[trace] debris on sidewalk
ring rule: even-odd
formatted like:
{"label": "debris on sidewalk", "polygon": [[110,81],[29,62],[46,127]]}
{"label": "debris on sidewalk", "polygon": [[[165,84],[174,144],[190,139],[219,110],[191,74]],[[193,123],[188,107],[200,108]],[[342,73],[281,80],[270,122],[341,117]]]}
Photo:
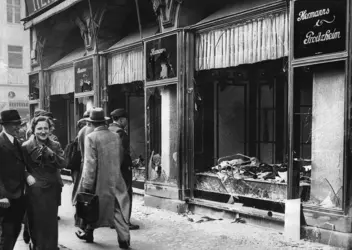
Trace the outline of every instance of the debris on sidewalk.
{"label": "debris on sidewalk", "polygon": [[242,218],[236,218],[235,220],[230,223],[246,223],[246,221]]}

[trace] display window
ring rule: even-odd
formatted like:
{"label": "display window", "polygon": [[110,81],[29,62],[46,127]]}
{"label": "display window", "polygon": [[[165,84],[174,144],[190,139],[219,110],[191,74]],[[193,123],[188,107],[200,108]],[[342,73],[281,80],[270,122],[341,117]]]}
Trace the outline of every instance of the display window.
{"label": "display window", "polygon": [[195,82],[195,124],[194,128],[195,144],[195,172],[196,176],[195,189],[204,191],[279,201],[286,199],[287,189],[287,163],[286,136],[287,98],[287,77],[284,71],[286,59],[273,60],[249,65],[242,65],[237,67],[198,72]]}
{"label": "display window", "polygon": [[343,181],[344,163],[345,109],[346,96],[345,81],[345,62],[330,63],[296,68],[294,71],[294,121],[293,127],[294,131],[294,165],[295,169],[299,170],[299,178],[300,186],[306,187],[300,196],[305,205],[316,206],[328,209],[341,209],[343,202]]}
{"label": "display window", "polygon": [[[133,165],[132,166],[133,181],[141,182],[145,182],[146,168],[145,143],[145,114],[144,105],[145,101],[144,94],[144,85],[142,81],[131,82],[133,83],[120,84],[116,84],[108,86],[109,100],[108,107],[109,113],[118,108],[124,108],[128,113],[128,131],[130,143],[130,153]],[[141,187],[136,184],[135,186]]]}
{"label": "display window", "polygon": [[177,84],[170,84],[165,86],[155,87],[146,87],[147,135],[148,172],[148,181],[177,185],[178,177],[178,155],[177,157],[178,147],[177,143],[178,135],[177,100]]}

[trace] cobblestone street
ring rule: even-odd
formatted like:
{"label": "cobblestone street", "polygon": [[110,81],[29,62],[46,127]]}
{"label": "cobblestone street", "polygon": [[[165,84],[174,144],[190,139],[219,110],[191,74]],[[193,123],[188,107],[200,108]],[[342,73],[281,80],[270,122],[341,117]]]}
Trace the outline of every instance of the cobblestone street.
{"label": "cobblestone street", "polygon": [[[206,250],[223,249],[221,250],[232,249],[311,249],[331,250],[336,248],[314,243],[304,241],[294,242],[285,241],[284,237],[281,232],[273,231],[267,228],[263,228],[241,223],[233,223],[229,220],[208,220],[200,215],[184,214],[180,215],[167,211],[144,206],[142,198],[136,198],[134,203],[133,212],[133,222],[141,226],[141,230],[131,231],[131,249],[156,250],[191,249]],[[76,238],[74,234],[76,229],[73,225],[73,214],[74,210],[70,203],[70,196],[72,185],[66,184],[63,193],[63,204],[60,208],[60,229],[59,242],[62,249],[80,250],[117,249],[117,240],[115,231],[108,228],[102,228],[95,231],[95,244],[88,244]],[[15,249],[20,250],[28,249],[28,245],[24,244],[21,233]]]}

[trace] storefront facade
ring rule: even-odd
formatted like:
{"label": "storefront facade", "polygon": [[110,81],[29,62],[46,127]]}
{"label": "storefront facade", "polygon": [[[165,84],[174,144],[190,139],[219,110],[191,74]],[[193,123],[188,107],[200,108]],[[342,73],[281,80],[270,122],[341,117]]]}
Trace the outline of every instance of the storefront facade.
{"label": "storefront facade", "polygon": [[[87,55],[72,60],[72,64],[74,84],[74,121],[78,120],[89,106],[103,106],[108,114],[116,108],[125,108],[129,113],[129,132],[136,164],[143,162],[134,169],[135,187],[144,189],[144,204],[180,212],[189,210],[203,212],[205,208],[245,217],[250,221],[283,229],[285,217],[285,204],[287,199],[301,199],[302,208],[301,231],[305,238],[347,248],[351,247],[352,226],[350,204],[350,184],[351,174],[348,167],[350,159],[350,115],[351,69],[349,20],[351,7],[348,1],[306,1],[256,0],[240,3],[229,1],[220,8],[214,0],[202,6],[191,1],[172,1],[155,1],[148,7],[157,19],[158,28],[150,31],[141,25],[149,23],[153,18],[121,33],[116,31],[114,43],[106,38],[97,51],[93,39],[83,35]],[[30,105],[48,108],[50,103],[44,97],[50,93],[44,79],[50,76],[51,86],[55,86],[55,69],[52,62],[43,67],[33,67],[30,79],[34,99]],[[122,24],[110,20],[108,27]],[[147,8],[139,8],[142,17]],[[58,87],[55,93],[62,94]]]}

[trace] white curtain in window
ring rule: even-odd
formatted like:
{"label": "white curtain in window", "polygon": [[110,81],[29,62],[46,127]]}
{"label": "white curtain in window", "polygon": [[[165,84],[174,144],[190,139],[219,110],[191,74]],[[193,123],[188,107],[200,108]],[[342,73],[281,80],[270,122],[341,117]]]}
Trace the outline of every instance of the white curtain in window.
{"label": "white curtain in window", "polygon": [[125,52],[115,54],[110,57],[108,61],[108,85],[120,84],[129,83],[136,81],[143,81],[143,63],[144,57],[142,47],[137,49]]}
{"label": "white curtain in window", "polygon": [[50,75],[51,89],[51,95],[66,94],[72,92],[74,92],[74,71],[73,66],[69,68],[63,69],[55,71],[52,71]]}
{"label": "white curtain in window", "polygon": [[263,18],[252,20],[242,23],[238,23],[222,29],[200,32],[196,38],[196,71],[220,68],[233,67],[242,64],[248,64],[255,63],[260,61],[277,59],[288,55],[289,51],[288,47],[289,43],[288,37],[289,27],[289,23],[288,16],[286,12],[271,14]]}

